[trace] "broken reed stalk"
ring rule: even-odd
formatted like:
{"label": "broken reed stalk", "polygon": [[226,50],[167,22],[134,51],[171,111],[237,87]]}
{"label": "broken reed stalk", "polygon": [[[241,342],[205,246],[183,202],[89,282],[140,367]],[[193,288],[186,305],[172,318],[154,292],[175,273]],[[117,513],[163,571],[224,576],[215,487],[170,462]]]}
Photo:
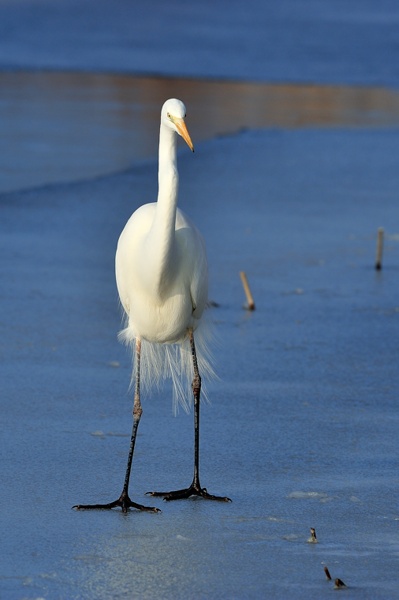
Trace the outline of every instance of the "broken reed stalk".
{"label": "broken reed stalk", "polygon": [[376,258],[375,269],[377,270],[381,270],[382,268],[383,242],[384,240],[384,229],[383,227],[379,227],[377,233],[377,237]]}
{"label": "broken reed stalk", "polygon": [[329,571],[326,565],[324,568],[324,570],[327,580],[331,580],[332,579]]}
{"label": "broken reed stalk", "polygon": [[251,293],[246,274],[245,272],[241,271],[240,276],[247,300],[248,305],[247,308],[252,311],[255,310],[255,304]]}
{"label": "broken reed stalk", "polygon": [[311,536],[308,540],[308,543],[318,543],[317,536],[316,537],[316,532],[315,528],[311,527],[310,530]]}

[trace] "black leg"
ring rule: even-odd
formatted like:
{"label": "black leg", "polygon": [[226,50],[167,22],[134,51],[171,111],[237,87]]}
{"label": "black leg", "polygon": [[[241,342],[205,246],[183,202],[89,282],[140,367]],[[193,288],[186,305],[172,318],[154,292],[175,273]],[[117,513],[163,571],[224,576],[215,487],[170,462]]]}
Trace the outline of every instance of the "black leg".
{"label": "black leg", "polygon": [[73,507],[77,510],[91,510],[95,509],[104,510],[120,507],[125,514],[129,508],[152,512],[160,512],[159,508],[144,506],[136,503],[131,500],[128,494],[129,484],[133,457],[136,438],[138,426],[142,415],[142,409],[140,399],[140,363],[141,343],[139,339],[136,342],[136,371],[135,388],[133,412],[133,424],[128,458],[124,484],[122,492],[118,499],[108,504],[76,505]]}
{"label": "black leg", "polygon": [[167,492],[148,492],[147,494],[153,496],[162,496],[166,501],[189,498],[191,496],[200,496],[206,499],[227,502],[232,501],[227,497],[214,496],[208,493],[206,488],[201,488],[199,477],[199,435],[200,403],[201,379],[199,374],[195,347],[193,331],[190,329],[188,333],[190,342],[193,364],[194,375],[192,385],[194,400],[194,474],[192,483],[188,488]]}

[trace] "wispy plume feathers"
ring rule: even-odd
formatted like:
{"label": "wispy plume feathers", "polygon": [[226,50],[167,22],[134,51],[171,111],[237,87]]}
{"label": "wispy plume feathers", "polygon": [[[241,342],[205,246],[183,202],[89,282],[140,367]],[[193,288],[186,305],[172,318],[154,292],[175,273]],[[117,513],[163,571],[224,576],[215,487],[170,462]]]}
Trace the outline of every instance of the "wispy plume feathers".
{"label": "wispy plume feathers", "polygon": [[[148,393],[155,384],[160,389],[165,379],[171,379],[173,386],[173,410],[176,415],[180,406],[189,413],[193,397],[191,385],[193,378],[193,366],[189,339],[187,335],[181,342],[173,344],[153,344],[144,339],[141,340],[140,380],[143,392]],[[208,345],[212,337],[210,324],[206,318],[202,318],[200,325],[194,332],[198,367],[202,382],[201,395],[207,400],[206,380],[217,378],[212,365],[213,359]],[[118,334],[118,339],[130,347],[133,354],[133,368],[130,386],[134,385],[135,368],[136,364],[135,347],[135,337],[133,331],[127,327]]]}

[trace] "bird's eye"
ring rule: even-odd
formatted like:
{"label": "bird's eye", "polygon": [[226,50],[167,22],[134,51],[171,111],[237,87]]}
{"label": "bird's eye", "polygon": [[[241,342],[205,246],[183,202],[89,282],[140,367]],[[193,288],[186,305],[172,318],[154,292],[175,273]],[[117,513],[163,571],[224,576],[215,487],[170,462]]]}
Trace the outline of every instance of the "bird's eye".
{"label": "bird's eye", "polygon": [[170,120],[171,116],[169,112],[168,111],[167,116]]}

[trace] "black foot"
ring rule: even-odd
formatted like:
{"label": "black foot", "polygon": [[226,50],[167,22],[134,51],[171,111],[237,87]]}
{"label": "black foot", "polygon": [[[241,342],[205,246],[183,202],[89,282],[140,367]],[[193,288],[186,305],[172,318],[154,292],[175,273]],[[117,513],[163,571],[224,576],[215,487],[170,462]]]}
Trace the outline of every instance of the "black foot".
{"label": "black foot", "polygon": [[134,508],[141,511],[154,512],[161,512],[160,509],[153,507],[149,507],[138,504],[132,501],[129,497],[127,493],[122,492],[121,496],[115,501],[107,504],[103,504],[83,505],[81,504],[71,507],[77,510],[107,510],[119,507],[122,509],[122,512],[126,513],[129,508]]}
{"label": "black foot", "polygon": [[203,499],[225,502],[231,502],[231,498],[225,497],[212,495],[207,492],[206,488],[202,488],[198,484],[192,483],[190,487],[183,489],[167,492],[147,492],[147,495],[158,497],[163,497],[164,500],[168,501],[188,498],[192,496],[199,496],[205,498]]}

